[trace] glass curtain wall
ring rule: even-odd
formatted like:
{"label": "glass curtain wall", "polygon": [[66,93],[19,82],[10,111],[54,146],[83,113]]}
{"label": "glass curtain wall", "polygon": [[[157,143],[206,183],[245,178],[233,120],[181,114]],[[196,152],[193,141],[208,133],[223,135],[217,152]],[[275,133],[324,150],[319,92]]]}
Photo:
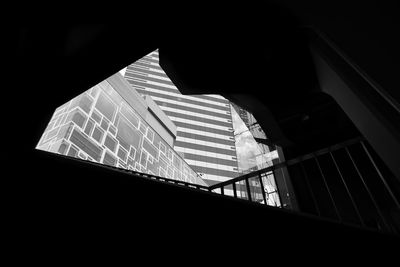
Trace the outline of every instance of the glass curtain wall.
{"label": "glass curtain wall", "polygon": [[[246,174],[272,166],[275,162],[279,162],[279,158],[276,148],[257,142],[261,139],[267,139],[266,135],[257,122],[252,114],[238,106],[232,103],[232,108],[233,124],[239,171],[238,176]],[[261,177],[264,185],[264,190],[266,197],[267,205],[276,206],[280,206],[281,204],[279,198],[278,191],[273,172],[263,173]],[[258,179],[250,179],[249,183],[250,191],[253,200],[264,203],[262,196],[262,189]],[[237,183],[237,195],[241,198],[247,198],[247,192],[245,183],[242,181]],[[229,190],[227,194],[230,194]]]}

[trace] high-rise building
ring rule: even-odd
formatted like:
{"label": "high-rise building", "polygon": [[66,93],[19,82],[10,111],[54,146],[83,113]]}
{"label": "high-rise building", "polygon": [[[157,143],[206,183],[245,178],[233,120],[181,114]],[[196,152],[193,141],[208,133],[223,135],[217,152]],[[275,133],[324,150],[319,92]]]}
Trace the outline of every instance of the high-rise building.
{"label": "high-rise building", "polygon": [[159,64],[158,51],[154,51],[146,56],[127,67],[124,76],[129,83],[141,94],[151,96],[154,100],[177,127],[177,137],[173,148],[178,152],[181,153],[185,160],[197,173],[201,174],[204,180],[210,185],[233,178],[239,175],[238,171],[238,167],[230,102],[221,96],[217,95],[182,95],[176,87],[167,76]]}
{"label": "high-rise building", "polygon": [[159,108],[150,97],[142,98],[118,72],[97,85],[57,108],[51,119],[36,148],[39,149],[109,165],[168,178],[203,185],[207,184],[190,167],[173,148],[176,136],[176,127],[172,122]]}

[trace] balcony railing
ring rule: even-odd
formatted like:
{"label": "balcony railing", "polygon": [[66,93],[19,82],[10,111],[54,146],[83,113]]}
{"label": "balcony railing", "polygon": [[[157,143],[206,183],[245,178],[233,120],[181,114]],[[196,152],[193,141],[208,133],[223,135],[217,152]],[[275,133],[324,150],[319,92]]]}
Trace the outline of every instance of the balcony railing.
{"label": "balcony railing", "polygon": [[[285,193],[275,184],[276,172],[286,168],[294,184],[303,186],[302,194],[295,195],[300,204],[300,212],[309,214],[347,224],[357,225],[363,228],[367,228],[390,233],[400,233],[399,228],[400,205],[396,195],[391,184],[392,180],[386,178],[387,173],[363,138],[358,138],[283,162],[212,186],[205,186],[133,171],[82,160],[87,163],[114,169],[148,179],[204,191],[255,203],[280,208],[288,208],[282,200],[281,196]],[[59,156],[69,158],[60,154]]]}
{"label": "balcony railing", "polygon": [[400,206],[396,196],[379,166],[363,138],[358,138],[283,162],[210,187],[212,192],[263,204],[271,205],[268,198],[270,193],[278,194],[278,199],[273,206],[282,207],[281,192],[268,192],[265,177],[279,170],[286,168],[291,177],[292,182],[296,184],[302,184],[307,194],[298,195],[302,212],[310,213],[318,216],[335,220],[342,223],[354,224],[367,228],[374,228],[386,232],[398,232],[400,210]]}

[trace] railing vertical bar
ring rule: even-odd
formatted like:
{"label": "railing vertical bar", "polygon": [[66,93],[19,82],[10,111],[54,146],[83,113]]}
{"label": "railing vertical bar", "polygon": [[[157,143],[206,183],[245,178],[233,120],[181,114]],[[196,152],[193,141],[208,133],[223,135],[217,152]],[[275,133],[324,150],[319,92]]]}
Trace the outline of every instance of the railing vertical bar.
{"label": "railing vertical bar", "polygon": [[[280,202],[281,208],[285,208],[285,206],[282,200],[281,192],[280,192],[278,187],[277,184],[275,177],[276,177],[275,172],[276,171],[281,171],[282,173],[282,177],[284,177],[283,168],[284,168],[286,167],[282,167],[278,169],[276,169],[271,171],[271,175],[273,176],[274,181],[277,191],[278,198]],[[290,198],[289,194],[286,192],[287,195],[285,196],[286,200],[288,196]]]}
{"label": "railing vertical bar", "polygon": [[236,182],[233,182],[232,184],[234,197],[237,198],[236,186]]}
{"label": "railing vertical bar", "polygon": [[345,149],[353,165],[357,172],[359,177],[363,184],[369,196],[372,201],[374,206],[377,211],[379,216],[385,225],[387,229],[390,229],[389,225],[377,203],[374,197],[364,179],[355,162],[352,157],[350,152],[347,147]]}
{"label": "railing vertical bar", "polygon": [[310,184],[309,179],[304,167],[303,162],[300,162],[300,165],[303,173],[305,177],[306,184],[310,193],[315,207],[319,216],[321,216],[321,215],[316,199]]}
{"label": "railing vertical bar", "polygon": [[245,181],[237,181],[238,189],[238,198],[243,198],[243,190],[242,192],[243,188],[243,182]]}
{"label": "railing vertical bar", "polygon": [[342,219],[339,213],[335,202],[329,188],[322,170],[317,157],[315,156],[314,158],[317,164],[318,168],[320,172],[326,188],[328,192],[328,194],[334,207],[335,212],[340,222]]}
{"label": "railing vertical bar", "polygon": [[[276,189],[275,191],[272,191],[267,193],[268,195],[268,199],[272,197],[269,195],[273,195],[275,192],[279,197],[279,193]],[[275,206],[278,207],[277,202],[276,203],[275,199],[272,200],[275,202]],[[280,203],[281,205],[281,209],[282,207],[282,203]]]}
{"label": "railing vertical bar", "polygon": [[364,220],[363,220],[358,208],[348,187],[346,182],[345,181],[341,171],[332,153],[330,151],[329,153],[336,168],[338,172],[342,182],[345,188],[347,193],[349,196],[353,206],[356,212],[362,226],[365,226]]}
{"label": "railing vertical bar", "polygon": [[379,170],[379,169],[375,163],[375,162],[369,152],[364,143],[364,141],[362,141],[360,142],[362,146],[374,167],[379,176],[383,183],[386,189],[389,193],[391,197],[395,203],[398,209],[400,209],[400,205],[398,201],[387,183],[383,176]]}
{"label": "railing vertical bar", "polygon": [[260,175],[258,175],[259,180],[261,189],[264,202],[265,205],[267,205],[266,195],[264,189],[265,191],[262,179],[262,176]]}
{"label": "railing vertical bar", "polygon": [[248,178],[245,179],[245,180],[248,197],[248,200],[251,201],[252,201],[252,199],[250,189]]}
{"label": "railing vertical bar", "polygon": [[220,190],[221,188],[220,192],[221,190],[221,195],[224,195],[224,186],[221,186]]}

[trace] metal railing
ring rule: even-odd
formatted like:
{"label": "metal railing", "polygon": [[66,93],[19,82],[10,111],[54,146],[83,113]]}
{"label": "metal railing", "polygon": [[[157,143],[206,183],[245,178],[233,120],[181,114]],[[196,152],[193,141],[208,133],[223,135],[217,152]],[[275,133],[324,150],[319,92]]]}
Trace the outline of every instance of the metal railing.
{"label": "metal railing", "polygon": [[[191,183],[179,180],[172,179],[158,176],[151,174],[150,174],[139,172],[132,170],[105,164],[93,161],[85,160],[78,157],[72,157],[60,154],[54,153],[54,155],[63,158],[78,161],[83,162],[87,164],[90,164],[104,168],[111,169],[119,172],[126,173],[132,175],[138,176],[142,178],[149,179],[161,182],[168,183],[180,186],[196,189],[206,191],[211,191],[209,187],[207,186],[196,184]],[[50,153],[46,151],[42,152],[48,153]]]}
{"label": "metal railing", "polygon": [[[296,197],[300,204],[300,212],[310,214],[344,223],[391,233],[400,233],[400,204],[392,187],[384,176],[381,165],[363,138],[357,138],[351,140],[268,167],[212,186],[205,186],[143,173],[75,158],[77,160],[131,174],[143,178],[223,195],[255,203],[281,208],[286,208],[281,198],[284,193],[276,183],[276,172],[286,168],[294,184],[301,185],[306,189],[296,193]],[[62,155],[57,155],[66,158],[72,158]]]}
{"label": "metal railing", "polygon": [[[266,205],[283,208],[281,197],[282,192],[269,192],[266,188],[266,177],[283,168],[287,168],[288,172],[291,177],[292,182],[303,185],[304,190],[296,197],[303,198],[300,211],[322,217],[335,220],[341,223],[354,224],[366,228],[372,228],[386,232],[398,233],[400,224],[398,220],[400,213],[400,206],[395,194],[382,172],[371,152],[363,138],[357,138],[345,142],[262,169],[225,182],[219,183],[210,187],[212,192]],[[277,201],[271,203],[268,198],[270,193],[276,194]],[[308,198],[309,202],[303,200]]]}
{"label": "metal railing", "polygon": [[107,165],[103,165],[99,163],[95,163],[93,164],[97,164],[123,172],[139,176],[142,178],[154,180],[156,181],[168,183],[180,186],[206,191],[210,191],[210,187],[201,185],[187,182],[179,180],[172,179],[144,173],[135,171],[133,170],[125,169],[113,166]]}
{"label": "metal railing", "polygon": [[[192,188],[205,191],[210,191],[209,187],[201,185],[190,183],[183,181],[166,178],[149,174],[137,172],[135,171],[123,169],[118,169],[120,170],[128,172],[142,177],[142,178],[146,178],[162,182],[170,183],[173,184],[190,188]],[[118,168],[116,167],[111,167],[114,168]]]}
{"label": "metal railing", "polygon": [[218,194],[230,196],[237,198],[268,205],[278,207],[282,207],[282,201],[279,193],[278,193],[273,173],[275,170],[280,168],[281,164],[278,164],[273,166],[252,172],[236,178],[210,186],[211,191]]}

